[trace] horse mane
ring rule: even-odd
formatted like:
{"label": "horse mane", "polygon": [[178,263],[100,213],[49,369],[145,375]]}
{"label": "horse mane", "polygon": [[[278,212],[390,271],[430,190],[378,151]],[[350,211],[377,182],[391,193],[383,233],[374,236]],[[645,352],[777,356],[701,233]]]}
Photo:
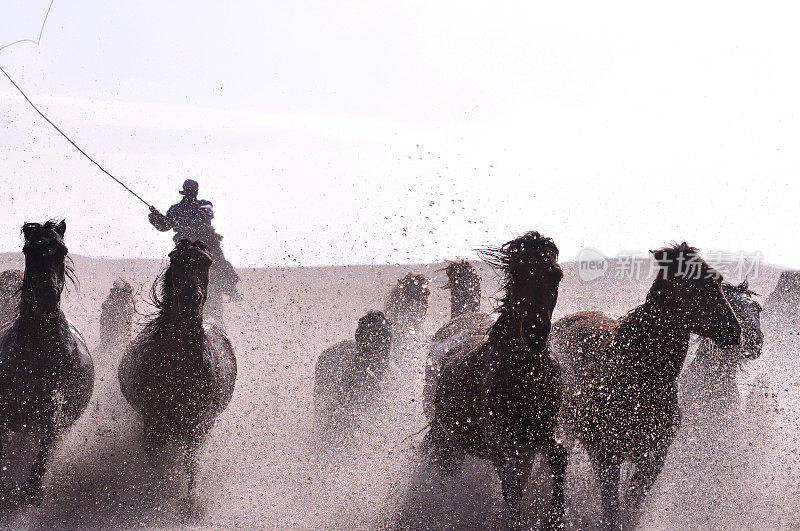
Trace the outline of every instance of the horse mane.
{"label": "horse mane", "polygon": [[559,252],[554,240],[535,231],[531,231],[498,247],[487,247],[477,250],[483,259],[500,277],[500,289],[503,295],[494,299],[497,305],[495,310],[500,315],[489,331],[489,341],[494,341],[506,326],[510,313],[510,305],[511,288],[514,282],[516,273],[520,267],[528,266],[532,263],[531,256],[537,256],[548,250],[553,251],[557,257]]}
{"label": "horse mane", "polygon": [[663,283],[672,278],[694,278],[698,279],[707,278],[721,279],[722,275],[702,259],[698,249],[684,242],[672,244],[650,252],[657,263],[656,277],[646,297],[646,302],[653,302],[661,294]]}
{"label": "horse mane", "polygon": [[741,284],[736,285],[727,281],[723,281],[722,285],[723,289],[726,293],[730,293],[739,294],[747,296],[759,296],[761,295],[749,289],[749,283],[747,279],[740,283]]}
{"label": "horse mane", "polygon": [[419,273],[409,272],[404,277],[400,278],[386,296],[384,300],[384,309],[390,319],[397,317],[395,314],[402,311],[408,305],[410,301],[423,299],[426,295],[428,280],[424,275]]}
{"label": "horse mane", "polygon": [[[448,261],[446,266],[441,269],[447,276],[447,281],[442,285],[442,289],[468,288],[480,287],[480,278],[471,263],[463,258],[462,260]],[[463,279],[463,282],[455,282],[456,279]]]}
{"label": "horse mane", "polygon": [[419,273],[409,272],[405,276],[398,280],[396,284],[389,293],[389,297],[393,299],[400,297],[404,299],[408,296],[419,296],[427,285],[428,281],[424,275]]}

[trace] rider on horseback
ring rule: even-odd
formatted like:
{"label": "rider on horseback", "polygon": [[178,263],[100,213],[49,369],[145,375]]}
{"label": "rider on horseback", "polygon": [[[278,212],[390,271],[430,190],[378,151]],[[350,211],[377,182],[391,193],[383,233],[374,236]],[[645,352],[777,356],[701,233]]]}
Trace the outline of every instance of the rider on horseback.
{"label": "rider on horseback", "polygon": [[207,245],[212,255],[213,262],[211,267],[212,281],[221,287],[222,291],[230,296],[231,300],[238,301],[243,299],[236,286],[240,278],[230,263],[225,258],[220,245],[222,238],[214,229],[211,224],[213,217],[213,206],[210,201],[197,199],[199,185],[196,180],[188,179],[183,182],[183,190],[178,192],[184,196],[180,202],[171,206],[167,211],[166,215],[161,214],[155,207],[150,207],[149,221],[157,230],[164,232],[172,229],[176,231],[173,238],[176,243],[183,239],[200,240]]}

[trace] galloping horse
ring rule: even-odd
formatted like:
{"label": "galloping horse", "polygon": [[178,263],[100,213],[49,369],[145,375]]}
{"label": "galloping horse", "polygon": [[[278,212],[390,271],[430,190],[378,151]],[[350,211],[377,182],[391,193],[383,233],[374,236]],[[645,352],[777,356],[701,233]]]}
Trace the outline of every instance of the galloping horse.
{"label": "galloping horse", "polygon": [[790,270],[781,273],[773,290],[768,297],[764,305],[762,317],[765,327],[772,329],[780,335],[784,336],[797,334],[800,329],[800,271]]}
{"label": "galloping horse", "polygon": [[355,340],[343,341],[328,348],[320,355],[315,366],[314,403],[314,429],[316,437],[325,443],[340,442],[347,442],[352,433],[358,414],[369,413],[369,407],[381,386],[385,381],[388,372],[391,343],[391,328],[382,311],[373,311],[360,318],[355,334]]}
{"label": "galloping horse", "polygon": [[752,298],[755,293],[750,291],[747,280],[738,285],[733,285],[726,282],[722,284],[724,294],[734,311],[742,328],[742,341],[740,345],[722,349],[710,339],[704,337],[698,346],[695,358],[681,374],[678,381],[680,405],[686,416],[696,423],[701,420],[707,428],[707,421],[726,420],[740,411],[740,397],[736,382],[736,375],[747,362],[760,357],[764,339],[760,321],[761,305]]}
{"label": "galloping horse", "polygon": [[413,339],[422,335],[423,326],[428,307],[430,292],[427,279],[423,274],[409,273],[400,279],[386,296],[384,302],[384,313],[391,326],[393,342],[399,344]]}
{"label": "galloping horse", "polygon": [[480,307],[481,287],[480,278],[468,260],[450,262],[444,269],[449,281],[442,288],[450,290],[451,306],[451,320],[437,330],[430,342],[425,368],[425,383],[423,393],[423,408],[427,419],[433,419],[435,390],[443,356],[466,337],[475,333],[486,334],[494,322],[493,318],[479,311]]}
{"label": "galloping horse", "polygon": [[233,347],[224,332],[216,326],[203,322],[203,306],[207,296],[209,267],[213,258],[204,243],[181,240],[169,255],[170,264],[160,280],[161,294],[156,293],[158,281],[153,286],[152,295],[158,311],[125,352],[118,370],[121,391],[126,399],[143,417],[146,447],[153,448],[170,441],[181,442],[189,496],[193,493],[197,464],[197,453],[219,414],[226,408],[233,394],[237,370]]}
{"label": "galloping horse", "polygon": [[90,354],[78,329],[67,320],[60,308],[61,294],[65,285],[65,277],[73,278],[63,238],[67,227],[64,221],[57,223],[51,220],[44,224],[30,223],[23,224],[25,268],[21,290],[18,317],[0,327],[0,436],[0,445],[8,432],[38,433],[41,438],[40,447],[27,480],[19,490],[20,499],[25,503],[38,504],[42,498],[42,481],[50,449],[57,436],[76,421],[85,409],[92,395],[94,383],[94,368]]}
{"label": "galloping horse", "polygon": [[98,348],[104,352],[120,353],[129,343],[132,338],[132,328],[134,319],[135,307],[132,286],[122,278],[118,278],[113,284],[108,296],[101,306],[100,331],[100,344]]}
{"label": "galloping horse", "polygon": [[603,512],[602,525],[608,529],[619,529],[621,525],[619,496],[620,470],[623,460],[630,459],[636,467],[628,490],[630,507],[635,521],[642,500],[659,474],[680,422],[676,381],[686,357],[691,333],[711,338],[723,349],[740,343],[741,329],[736,317],[722,290],[720,275],[700,258],[696,249],[684,243],[652,252],[660,267],[644,303],[617,321],[599,312],[581,312],[563,318],[554,324],[551,345],[564,370],[565,391],[564,424],[569,434],[578,438],[588,453],[600,486]]}
{"label": "galloping horse", "polygon": [[563,526],[564,504],[564,481],[568,455],[555,436],[556,421],[561,401],[562,383],[558,365],[550,356],[547,344],[551,321],[563,273],[557,262],[558,250],[553,241],[535,232],[530,232],[497,248],[483,251],[489,263],[503,274],[505,294],[500,301],[498,320],[491,327],[488,336],[478,333],[464,339],[445,354],[436,388],[433,419],[422,446],[433,460],[446,471],[458,470],[467,454],[490,460],[496,466],[502,485],[503,495],[515,524],[521,525],[521,503],[535,453],[544,453],[549,463],[553,481],[553,496],[544,524],[552,528]]}

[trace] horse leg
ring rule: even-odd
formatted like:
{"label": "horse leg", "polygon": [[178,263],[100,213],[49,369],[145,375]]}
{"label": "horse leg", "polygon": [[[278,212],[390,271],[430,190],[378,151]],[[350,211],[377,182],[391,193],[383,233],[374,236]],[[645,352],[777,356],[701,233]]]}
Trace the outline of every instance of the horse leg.
{"label": "horse leg", "polygon": [[187,494],[190,498],[193,494],[198,464],[198,455],[197,457],[199,446],[193,441],[187,442],[187,447],[184,452],[184,468],[187,479]]}
{"label": "horse leg", "polygon": [[517,467],[517,475],[523,494],[527,492],[527,486],[532,470],[536,454],[527,448],[519,447],[519,463]]}
{"label": "horse leg", "polygon": [[204,426],[200,425],[193,429],[187,438],[184,454],[184,468],[187,479],[187,495],[191,498],[194,488],[198,465],[198,457],[199,449],[202,444],[204,438],[211,426]]}
{"label": "horse leg", "polygon": [[629,518],[631,527],[635,526],[641,513],[641,507],[644,500],[658,476],[665,462],[668,446],[663,448],[658,448],[635,460],[635,470],[631,478],[629,487],[627,489],[626,504],[629,509]]}
{"label": "horse leg", "polygon": [[509,440],[501,435],[499,431],[489,428],[486,435],[490,459],[496,468],[501,482],[503,496],[513,520],[513,525],[518,528],[524,527],[521,521],[521,505],[523,494],[523,486],[520,480],[521,457],[519,445],[514,441]]}
{"label": "horse leg", "polygon": [[[4,442],[9,435],[9,431],[5,423],[0,423],[0,466],[2,466],[2,461],[4,453],[4,449],[3,446]],[[6,496],[6,490],[0,474],[0,500],[4,500]]]}
{"label": "horse leg", "polygon": [[607,456],[598,456],[590,453],[592,464],[600,487],[602,503],[602,516],[601,529],[617,531],[620,529],[619,506],[619,480],[620,476],[621,460],[615,457]]}
{"label": "horse leg", "polygon": [[30,476],[20,490],[21,499],[24,503],[32,505],[39,505],[42,500],[42,478],[46,470],[46,465],[49,455],[50,449],[55,439],[55,429],[51,420],[44,424],[42,428],[41,442],[39,451],[32,466]]}
{"label": "horse leg", "polygon": [[552,479],[552,496],[549,510],[547,523],[548,529],[562,529],[564,525],[565,499],[564,487],[568,457],[568,453],[564,446],[554,438],[545,451],[545,457],[547,458],[551,473]]}
{"label": "horse leg", "polygon": [[441,471],[447,475],[451,475],[460,469],[465,457],[463,453],[457,449],[449,439],[442,427],[434,419],[428,432],[424,438],[419,451],[423,454],[427,454],[429,462],[437,464]]}

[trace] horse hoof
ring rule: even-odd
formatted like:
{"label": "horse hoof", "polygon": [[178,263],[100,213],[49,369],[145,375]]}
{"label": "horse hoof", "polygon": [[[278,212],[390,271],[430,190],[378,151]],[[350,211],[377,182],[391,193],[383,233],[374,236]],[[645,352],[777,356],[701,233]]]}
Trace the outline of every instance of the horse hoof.
{"label": "horse hoof", "polygon": [[201,519],[206,515],[206,509],[205,505],[196,494],[192,493],[185,498],[181,504],[181,512],[186,519],[194,520]]}

